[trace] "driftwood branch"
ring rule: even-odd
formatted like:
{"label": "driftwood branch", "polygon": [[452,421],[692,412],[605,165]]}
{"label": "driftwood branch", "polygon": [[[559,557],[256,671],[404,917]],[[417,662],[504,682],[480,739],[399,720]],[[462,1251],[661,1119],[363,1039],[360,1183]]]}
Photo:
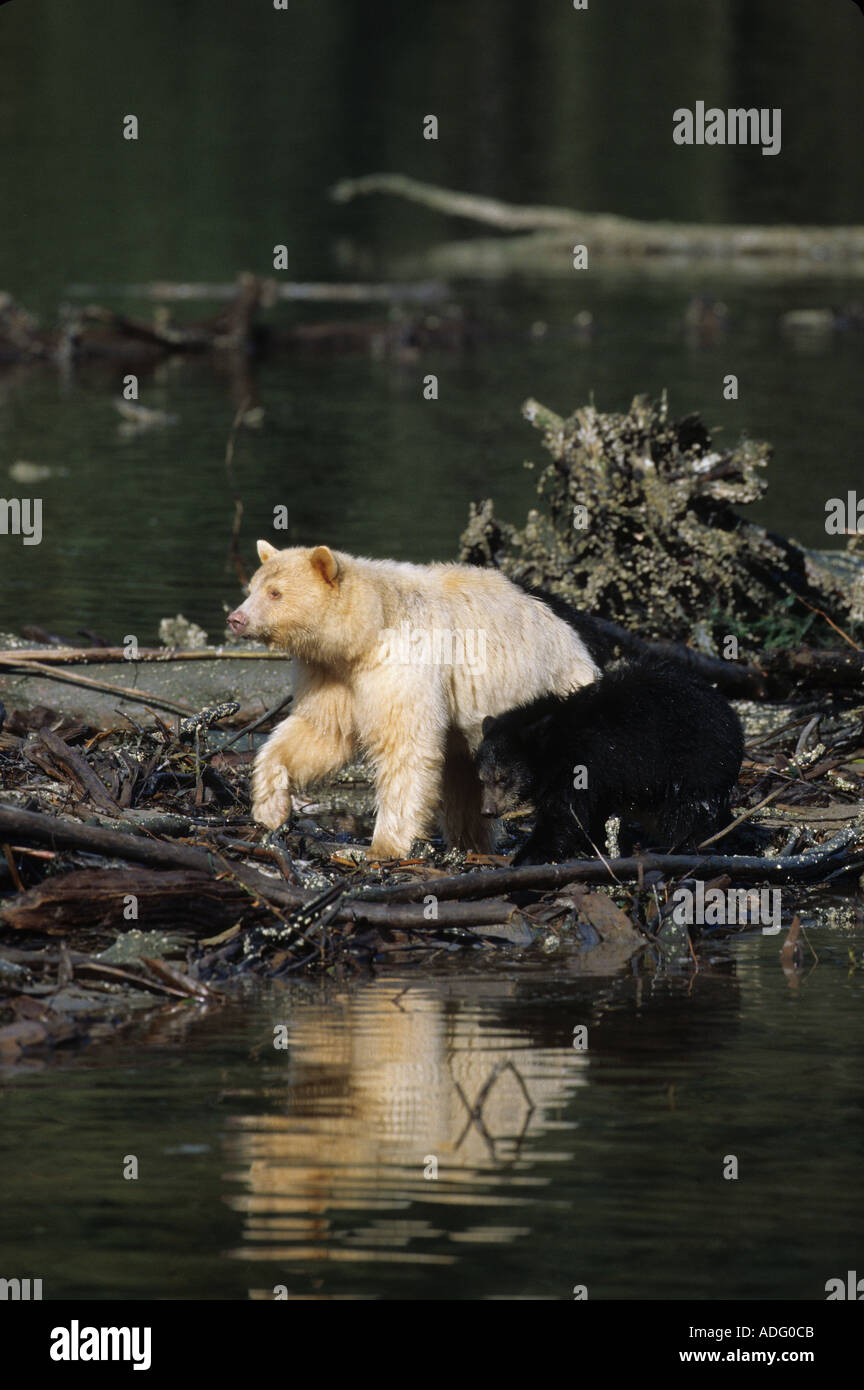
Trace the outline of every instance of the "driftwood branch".
{"label": "driftwood branch", "polygon": [[594,255],[621,256],[744,258],[763,261],[768,258],[845,261],[864,259],[864,226],[824,227],[696,224],[665,222],[647,222],[620,216],[541,206],[523,206],[431,185],[399,174],[378,173],[338,183],[330,193],[335,201],[346,202],[365,194],[395,195],[446,215],[461,217],[506,231],[561,234],[561,240],[589,244]]}
{"label": "driftwood branch", "polygon": [[227,647],[222,648],[181,649],[173,648],[138,648],[133,660],[128,656],[128,649],[120,647],[60,647],[52,649],[30,648],[0,649],[0,667],[20,665],[24,662],[38,662],[44,665],[83,664],[110,664],[121,663],[133,667],[139,663],[169,664],[180,661],[219,661],[233,659],[291,661],[290,654],[286,652]]}
{"label": "driftwood branch", "polygon": [[41,662],[15,659],[3,654],[0,658],[0,669],[9,669],[20,673],[33,672],[60,682],[111,694],[121,699],[168,712],[188,716],[193,715],[197,712],[190,706],[136,689],[75,674],[65,670],[58,670]]}
{"label": "driftwood branch", "polygon": [[210,755],[213,759],[223,755],[245,736],[253,733],[293,702],[293,694],[288,694],[281,700],[271,707],[258,717],[238,730]]}
{"label": "driftwood branch", "polygon": [[[419,283],[407,276],[402,284],[286,284],[242,272],[233,284],[158,284],[109,287],[73,286],[70,293],[80,295],[98,293],[158,300],[151,319],[137,317],[94,303],[63,314],[58,325],[47,329],[8,295],[0,292],[0,350],[5,360],[53,362],[115,360],[151,362],[169,354],[224,353],[236,385],[248,388],[252,380],[248,365],[249,354],[279,349],[295,351],[368,350],[382,341],[394,351],[404,336],[404,325],[385,316],[379,324],[348,319],[339,324],[293,324],[285,326],[259,322],[259,311],[269,309],[277,300],[397,305],[424,325],[427,338],[452,341],[453,325],[449,315],[433,325],[423,306],[445,300],[450,293],[444,281],[425,278]],[[228,301],[210,315],[193,322],[173,322],[169,301],[219,300]],[[156,423],[158,414],[122,400],[116,406],[133,424]]]}
{"label": "driftwood branch", "polygon": [[80,317],[83,324],[97,325],[111,334],[124,339],[131,339],[160,348],[189,351],[204,351],[211,345],[208,335],[198,326],[182,328],[165,323],[157,324],[144,321],[92,304],[82,311]]}
{"label": "driftwood branch", "polygon": [[561,209],[545,206],[523,206],[510,204],[488,197],[441,188],[400,174],[373,174],[341,181],[331,189],[332,201],[343,203],[368,194],[384,194],[403,198],[449,216],[457,216],[509,231],[531,231],[544,229],[569,228],[584,219],[585,215],[570,209]]}
{"label": "driftwood branch", "polygon": [[564,886],[574,881],[607,882],[613,879],[631,879],[652,871],[675,876],[696,874],[700,877],[715,877],[725,874],[744,882],[763,880],[773,882],[787,878],[805,879],[818,876],[827,869],[835,869],[844,851],[862,834],[854,827],[847,827],[822,845],[803,853],[781,858],[705,855],[648,855],[608,860],[580,860],[554,865],[529,865],[500,870],[479,872],[363,889],[358,895],[363,901],[408,902],[433,894],[439,901],[480,897],[489,892],[502,894],[525,889],[546,890]]}
{"label": "driftwood branch", "polygon": [[54,777],[68,780],[100,810],[112,814],[120,814],[120,807],[83,756],[48,727],[39,730],[25,746],[24,751],[26,757]]}
{"label": "driftwood branch", "polygon": [[[226,872],[226,863],[218,852],[192,846],[170,843],[83,824],[67,819],[0,805],[0,841],[43,845],[56,850],[75,850],[147,865],[153,868],[182,869],[214,876]],[[288,906],[296,906],[308,899],[309,893],[288,887],[280,882],[244,865],[231,862],[229,875],[265,900]]]}

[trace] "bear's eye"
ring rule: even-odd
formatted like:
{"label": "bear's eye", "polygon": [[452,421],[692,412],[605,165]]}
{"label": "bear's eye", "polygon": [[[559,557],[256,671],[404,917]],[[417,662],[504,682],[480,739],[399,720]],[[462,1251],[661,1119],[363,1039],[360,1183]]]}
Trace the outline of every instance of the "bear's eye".
{"label": "bear's eye", "polygon": [[268,592],[268,597],[272,600],[277,601],[281,599],[281,592],[276,588],[271,588]]}

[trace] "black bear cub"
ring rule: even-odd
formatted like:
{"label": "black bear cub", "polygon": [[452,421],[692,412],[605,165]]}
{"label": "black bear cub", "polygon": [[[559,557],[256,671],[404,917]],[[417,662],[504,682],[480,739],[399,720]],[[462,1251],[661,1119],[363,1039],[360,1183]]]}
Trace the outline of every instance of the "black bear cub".
{"label": "black bear cub", "polygon": [[666,849],[694,845],[718,830],[729,817],[729,799],[740,770],[744,747],[740,721],[725,698],[715,689],[674,662],[650,656],[609,669],[600,679],[566,696],[548,695],[485,721],[476,764],[483,787],[482,814],[495,818],[528,803],[536,812],[535,826],[513,863],[551,862],[604,851],[606,819],[621,817],[623,850],[636,842]]}

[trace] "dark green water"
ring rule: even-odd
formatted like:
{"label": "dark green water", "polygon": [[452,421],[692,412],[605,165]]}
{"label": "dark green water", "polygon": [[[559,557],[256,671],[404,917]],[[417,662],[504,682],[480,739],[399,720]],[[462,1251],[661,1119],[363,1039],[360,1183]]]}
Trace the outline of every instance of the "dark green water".
{"label": "dark green water", "polygon": [[[807,353],[780,335],[779,313],[815,296],[802,285],[712,283],[712,290],[729,305],[733,323],[724,343],[690,346],[680,322],[689,296],[684,286],[608,276],[583,288],[546,282],[465,291],[501,324],[501,336],[469,353],[426,353],[421,364],[408,367],[361,357],[301,362],[295,358],[266,362],[256,374],[267,419],[261,431],[242,431],[234,464],[245,509],[241,545],[248,564],[254,565],[254,540],[261,534],[284,544],[328,543],[351,552],[418,560],[453,558],[471,500],[493,494],[499,514],[518,523],[534,500],[534,482],[523,461],[546,462],[538,434],[520,418],[519,406],[529,393],[565,413],[593,395],[598,407],[624,409],[637,389],[657,394],[667,385],[677,414],[698,408],[729,444],[744,430],[776,445],[769,495],[752,513],[756,519],[816,547],[826,547],[825,501],[854,487],[861,475],[863,335],[829,340]],[[143,400],[179,414],[179,423],[124,439],[112,403],[121,381],[88,372],[71,386],[44,369],[0,379],[3,457],[46,464],[59,472],[37,486],[43,499],[44,539],[39,547],[7,539],[0,549],[0,628],[33,622],[62,632],[85,625],[118,642],[127,632],[153,642],[160,617],[181,611],[217,637],[224,626],[224,609],[240,596],[225,562],[234,506],[222,459],[234,409],[223,378],[196,361],[166,368],[143,391]],[[572,317],[586,306],[596,316],[597,337],[585,347],[573,342]],[[427,370],[439,375],[441,399],[423,401],[420,381]],[[740,376],[741,399],[723,401],[721,379],[731,369]],[[272,531],[273,507],[288,506],[288,535]],[[543,342],[530,342],[529,326],[538,320],[550,324]]]}
{"label": "dark green water", "polygon": [[[809,929],[820,963],[807,956],[804,973],[787,977],[778,963],[779,938],[754,935],[703,952],[701,974],[588,978],[567,955],[530,964],[456,963],[421,973],[390,972],[350,990],[317,985],[247,1004],[193,1026],[165,1019],[139,1046],[75,1065],[7,1077],[0,1101],[0,1161],[4,1174],[2,1267],[44,1279],[44,1297],[269,1298],[278,1284],[292,1297],[571,1298],[574,1285],[587,1284],[589,1298],[822,1299],[827,1279],[860,1267],[862,1112],[858,1039],[864,974],[848,969],[848,951],[864,945],[859,924]],[[496,1067],[512,1063],[499,1072],[476,1125],[467,1114]],[[121,1177],[126,1155],[139,1158],[138,1181]],[[287,1025],[288,1050],[273,1051],[273,1029]],[[588,1052],[573,1051],[573,1031],[588,1027]],[[738,1158],[738,1180],[722,1177],[728,1155]],[[438,1179],[423,1177],[434,1156]]]}
{"label": "dark green water", "polygon": [[[861,1266],[861,972],[848,972],[848,949],[863,949],[859,924],[813,926],[821,963],[795,988],[779,969],[777,939],[753,936],[714,951],[700,976],[585,978],[568,961],[452,963],[421,976],[389,974],[344,991],[329,984],[243,1004],[189,1026],[179,1016],[133,1045],[0,1078],[0,1162],[4,1176],[0,1277],[43,1277],[46,1296],[245,1298],[285,1283],[292,1295],[568,1298],[579,1283],[594,1297],[823,1298],[825,1280]],[[844,0],[674,0],[606,6],[451,0],[436,4],[302,0],[282,14],[261,3],[16,0],[0,9],[0,287],[51,322],[73,283],[114,286],[158,279],[230,281],[241,268],[270,274],[273,244],[288,244],[291,279],[354,277],[349,259],[384,277],[397,256],[473,233],[470,225],[381,199],[336,207],[325,192],[337,179],[382,169],[507,199],[691,221],[863,223],[864,21]],[[847,276],[596,266],[588,273],[454,281],[448,295],[480,329],[470,350],[425,352],[415,361],[280,356],[251,367],[266,419],[238,437],[236,463],[247,557],[280,503],[289,507],[289,540],[415,560],[452,557],[472,499],[494,494],[500,515],[520,521],[533,495],[524,459],[544,460],[538,437],[518,416],[528,394],[565,413],[593,395],[603,410],[667,387],[676,414],[699,410],[729,443],[743,430],[775,443],[771,489],[755,519],[823,547],[825,500],[861,484],[863,333],[848,330],[800,341],[780,328],[785,312],[861,303],[864,289]],[[177,424],[128,437],[117,427],[121,369],[0,368],[0,493],[44,498],[44,539],[37,548],[0,536],[0,631],[28,623],[153,640],[160,617],[181,611],[216,635],[239,592],[224,563],[234,498],[222,461],[239,388],[222,364],[173,361],[142,377],[142,401],[177,414]],[[698,101],[783,108],[783,153],[674,148],[670,112]],[[683,318],[694,294],[710,294],[728,307],[726,332],[695,340]],[[533,1111],[507,1068],[483,1109],[491,1144],[466,1113],[495,1067],[508,1060],[520,1071]],[[7,478],[20,460],[52,470],[37,488]],[[285,304],[270,312],[279,325],[317,316]],[[590,1052],[578,1055],[569,1043],[577,1024],[589,1024]],[[439,142],[420,139],[425,113],[439,114]],[[139,142],[121,140],[125,113],[140,116]],[[115,308],[144,314],[153,306],[100,293]],[[439,375],[440,400],[421,399],[425,373]],[[272,1029],[288,1024],[290,1050],[273,1053]],[[740,400],[722,400],[725,373],[739,375]],[[140,1158],[138,1182],[121,1179],[124,1154]],[[594,335],[581,342],[573,317],[591,312]],[[722,1180],[725,1154],[740,1157],[739,1181]],[[439,1159],[438,1181],[422,1177],[427,1154]]]}
{"label": "dark green water", "polygon": [[[339,207],[326,192],[341,177],[385,169],[499,197],[652,217],[726,221],[864,222],[859,133],[864,123],[864,24],[852,5],[754,2],[663,0],[653,6],[531,7],[513,0],[367,6],[343,0],[273,7],[195,0],[176,6],[129,0],[82,0],[74,7],[32,0],[6,5],[0,18],[0,128],[3,132],[0,287],[52,322],[70,284],[123,285],[157,279],[228,281],[242,268],[270,274],[274,244],[289,246],[290,278],[341,278],[346,243],[367,257],[370,274],[386,274],[392,256],[479,231],[473,225],[380,198]],[[245,505],[242,544],[249,558],[257,534],[271,534],[274,505],[288,506],[291,541],[419,560],[452,557],[472,499],[493,494],[503,517],[520,521],[533,495],[523,459],[542,457],[538,437],[518,416],[528,394],[565,413],[593,396],[600,409],[624,408],[635,393],[668,390],[674,412],[700,411],[731,443],[743,429],[776,445],[771,491],[753,516],[812,545],[825,544],[825,502],[860,478],[864,333],[846,331],[801,344],[781,331],[780,316],[791,309],[850,305],[864,298],[859,282],[840,276],[779,278],[739,271],[603,269],[451,285],[451,297],[480,328],[478,346],[460,353],[428,352],[409,365],[358,357],[271,360],[254,373],[266,423],[237,442],[238,489]],[[224,441],[237,404],[225,366],[175,361],[141,377],[142,401],[177,413],[178,425],[123,438],[111,400],[120,393],[123,370],[0,369],[0,479],[7,490],[44,499],[43,544],[0,543],[0,628],[33,622],[64,632],[85,624],[116,640],[129,632],[151,642],[160,617],[180,610],[216,634],[238,591],[224,563],[235,495],[223,472]],[[671,143],[671,110],[702,98],[724,105],[751,103],[783,109],[783,152],[767,159],[754,149],[680,148]],[[716,341],[694,341],[682,324],[688,301],[703,292],[727,304],[729,328]],[[37,487],[5,481],[8,466],[22,460],[53,470]],[[572,320],[585,309],[595,318],[592,340],[580,344]],[[281,304],[270,316],[282,325],[316,313]],[[420,138],[425,113],[439,114],[439,141]],[[139,115],[139,141],[121,139],[122,116]],[[422,377],[439,375],[440,400],[422,400]],[[739,375],[739,401],[722,400],[725,373]],[[149,314],[153,306],[114,297],[112,307]]]}

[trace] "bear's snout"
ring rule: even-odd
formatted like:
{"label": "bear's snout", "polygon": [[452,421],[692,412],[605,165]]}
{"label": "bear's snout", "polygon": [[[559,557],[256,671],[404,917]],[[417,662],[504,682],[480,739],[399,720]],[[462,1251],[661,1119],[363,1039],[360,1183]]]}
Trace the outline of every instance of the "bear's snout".
{"label": "bear's snout", "polygon": [[241,609],[237,609],[228,616],[227,621],[228,625],[233,632],[238,635],[244,632],[248,625],[248,617]]}
{"label": "bear's snout", "polygon": [[484,787],[483,790],[481,804],[481,815],[484,817],[497,818],[500,813],[496,799],[492,791]]}

